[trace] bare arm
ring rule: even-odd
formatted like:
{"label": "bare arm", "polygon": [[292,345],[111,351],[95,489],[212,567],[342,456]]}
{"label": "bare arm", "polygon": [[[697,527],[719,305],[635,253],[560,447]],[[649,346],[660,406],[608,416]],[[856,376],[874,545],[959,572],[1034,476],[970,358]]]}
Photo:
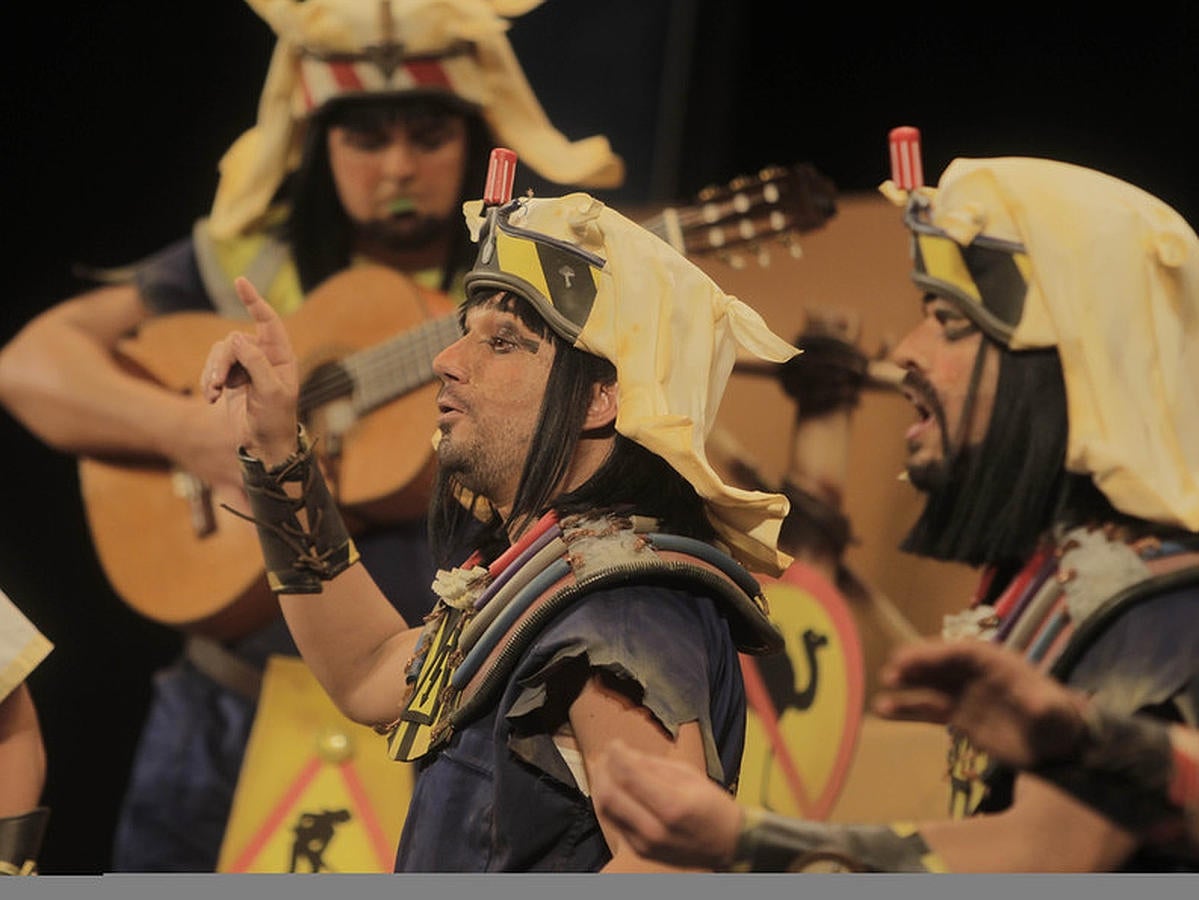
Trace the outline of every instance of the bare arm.
{"label": "bare arm", "polygon": [[[352,565],[322,583],[320,594],[281,595],[281,609],[303,657],[335,704],[351,719],[368,724],[390,723],[397,717],[406,691],[404,670],[413,653],[420,630],[409,628],[361,565]],[[223,419],[222,426],[235,436],[235,444],[269,468],[287,460],[296,451],[298,379],[296,359],[282,321],[246,279],[237,280],[238,293],[255,324],[254,334],[233,333],[216,343],[210,351],[202,377],[204,396]]]}
{"label": "bare arm", "polygon": [[[1130,835],[1056,789],[1029,776],[1021,776],[1013,806],[1003,813],[963,819],[920,823],[917,830],[925,846],[880,825],[843,825],[773,817],[770,837],[758,837],[758,844],[782,838],[783,857],[816,850],[829,850],[878,871],[920,871],[936,854],[937,865],[960,872],[995,872],[1112,871],[1133,852],[1137,844]],[[742,828],[754,822],[729,794],[692,768],[667,759],[655,760],[626,745],[613,746],[602,769],[593,780],[593,796],[602,818],[618,831],[621,839],[646,856],[685,865],[719,867],[734,863]]]}
{"label": "bare arm", "polygon": [[412,655],[421,630],[408,628],[363,567],[356,564],[324,584],[324,590],[318,595],[280,595],[282,611],[302,657],[338,708],[350,719],[370,726],[391,723],[398,717],[406,692],[405,669]]}
{"label": "bare arm", "polygon": [[1116,870],[1138,848],[1136,839],[1087,806],[1048,784],[1022,773],[1017,779],[1013,805],[1002,813],[921,824],[920,830],[928,845],[943,858],[952,872],[1108,872]]}
{"label": "bare arm", "polygon": [[238,484],[231,437],[214,427],[211,413],[198,397],[185,397],[124,370],[113,354],[118,342],[150,316],[134,286],[123,285],[102,288],[62,302],[32,319],[0,352],[0,402],[35,435],[54,448],[73,454],[167,458],[211,484]]}
{"label": "bare arm", "polygon": [[[601,677],[595,676],[588,681],[570,708],[569,721],[590,779],[604,768],[604,758],[612,743],[618,739],[637,749],[648,762],[668,762],[706,781],[704,753],[698,725],[693,722],[680,725],[678,738],[672,738],[647,709],[634,703],[625,695],[607,685]],[[613,857],[603,870],[610,872],[678,871],[679,866],[660,860],[656,861],[639,853],[638,844],[622,839],[622,832],[598,804],[596,810],[600,825]]]}
{"label": "bare arm", "polygon": [[613,831],[617,836],[608,838],[609,846],[627,845],[641,856],[680,866],[714,869],[730,864],[745,813],[732,796],[710,780],[701,768],[662,756],[649,756],[618,738],[611,741],[599,767],[589,767],[593,800],[606,835]]}
{"label": "bare arm", "polygon": [[33,701],[25,683],[21,683],[0,702],[0,779],[0,818],[23,814],[38,806],[44,785],[46,770],[45,750]]}

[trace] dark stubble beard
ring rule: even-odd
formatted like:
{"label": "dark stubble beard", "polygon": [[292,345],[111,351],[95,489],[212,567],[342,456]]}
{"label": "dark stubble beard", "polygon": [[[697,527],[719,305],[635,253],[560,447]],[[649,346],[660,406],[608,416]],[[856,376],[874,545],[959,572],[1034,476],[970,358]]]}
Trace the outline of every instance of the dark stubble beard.
{"label": "dark stubble beard", "polygon": [[[909,481],[915,488],[926,494],[943,490],[952,484],[955,471],[960,472],[962,467],[955,464],[954,453],[949,437],[944,410],[932,385],[917,372],[909,370],[904,379],[904,384],[918,395],[922,404],[937,424],[941,443],[941,458],[920,464],[908,464],[906,469]],[[908,446],[909,453],[914,452],[918,447]]]}
{"label": "dark stubble beard", "polygon": [[393,252],[407,252],[426,248],[449,233],[450,219],[409,214],[400,219],[376,219],[359,225],[357,229],[360,241]]}
{"label": "dark stubble beard", "polygon": [[909,482],[932,502],[958,491],[975,455],[974,448],[964,447],[951,456],[917,466],[908,466],[907,470]]}
{"label": "dark stubble beard", "polygon": [[943,490],[952,484],[954,466],[947,460],[943,458],[917,465],[908,465],[906,470],[909,482],[919,491],[928,494]]}
{"label": "dark stubble beard", "polygon": [[499,446],[485,440],[473,439],[464,443],[455,441],[444,432],[437,449],[438,463],[441,470],[471,492],[494,500],[497,487],[506,481],[512,469],[522,464],[523,460],[505,459],[500,453]]}

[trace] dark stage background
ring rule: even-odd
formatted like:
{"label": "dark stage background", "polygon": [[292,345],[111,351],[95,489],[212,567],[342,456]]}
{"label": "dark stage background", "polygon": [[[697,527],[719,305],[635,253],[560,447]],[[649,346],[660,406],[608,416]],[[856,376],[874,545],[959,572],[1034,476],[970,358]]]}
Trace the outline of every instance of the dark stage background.
{"label": "dark stage background", "polygon": [[[765,0],[552,0],[514,25],[512,39],[551,117],[571,137],[606,132],[630,165],[629,184],[604,198],[616,205],[640,206],[686,199],[703,186],[770,163],[812,162],[846,192],[872,191],[887,175],[886,132],[897,123],[921,126],[930,181],[954,156],[1041,155],[1089,165],[1135,182],[1175,205],[1192,222],[1199,213],[1191,128],[1197,83],[1194,8],[1186,2],[1123,5],[1106,12],[1080,3],[1078,15],[1000,4],[971,6],[812,4]],[[32,315],[83,286],[72,273],[76,264],[108,266],[129,262],[186,232],[211,201],[219,155],[252,120],[273,39],[267,27],[239,0],[181,4],[128,0],[122,3],[42,3],[11,12],[3,61],[6,273],[0,340],[6,340]],[[41,866],[49,875],[105,871],[112,826],[153,671],[170,660],[179,643],[173,634],[130,613],[107,586],[88,541],[72,459],[48,450],[0,411],[0,444],[5,464],[0,482],[0,585],[57,646],[31,680],[49,749],[47,800],[54,812]]]}

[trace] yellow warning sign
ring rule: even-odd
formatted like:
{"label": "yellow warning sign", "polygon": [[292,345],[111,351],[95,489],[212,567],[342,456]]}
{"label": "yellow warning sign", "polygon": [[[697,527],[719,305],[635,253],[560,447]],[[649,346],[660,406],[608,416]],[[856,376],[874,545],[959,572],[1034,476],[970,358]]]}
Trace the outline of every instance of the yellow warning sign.
{"label": "yellow warning sign", "polygon": [[785,653],[763,657],[741,657],[748,703],[747,733],[738,794],[741,803],[814,820],[826,819],[844,783],[859,732],[864,696],[864,671],[861,645],[852,614],[838,590],[819,573],[797,561],[777,580],[758,575],[769,604],[770,615],[785,637]]}
{"label": "yellow warning sign", "polygon": [[268,661],[256,716],[246,751],[218,863],[218,872],[288,873],[325,872],[379,873],[392,871],[394,856],[412,789],[412,766],[389,759],[385,739],[369,728],[349,721],[338,711],[300,658],[276,656]]}

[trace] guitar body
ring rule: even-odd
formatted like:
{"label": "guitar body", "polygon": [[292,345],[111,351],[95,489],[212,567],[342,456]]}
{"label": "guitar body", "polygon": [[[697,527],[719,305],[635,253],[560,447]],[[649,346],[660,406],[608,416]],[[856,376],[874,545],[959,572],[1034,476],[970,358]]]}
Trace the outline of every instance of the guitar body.
{"label": "guitar body", "polygon": [[[392,336],[404,334],[435,317],[452,318],[453,302],[437,292],[420,289],[398,273],[375,266],[347,270],[321,285],[285,323],[300,365],[305,425],[316,441],[321,463],[351,526],[416,519],[426,510],[435,464],[431,441],[435,429],[437,384],[427,363],[447,342],[445,329],[434,344],[422,341],[407,377],[418,384],[370,410],[369,416],[347,418],[351,387],[344,378],[328,378],[328,368]],[[277,614],[277,603],[267,588],[256,527],[219,507],[222,501],[245,511],[242,498],[210,495],[187,474],[144,462],[83,458],[78,467],[87,519],[98,557],[115,591],[137,612],[155,621],[225,639],[263,625]],[[138,373],[182,394],[195,391],[211,345],[235,329],[252,330],[252,324],[204,312],[180,312],[151,319],[119,349],[123,360]],[[382,377],[390,379],[396,360],[407,363],[407,351],[367,362]]]}

